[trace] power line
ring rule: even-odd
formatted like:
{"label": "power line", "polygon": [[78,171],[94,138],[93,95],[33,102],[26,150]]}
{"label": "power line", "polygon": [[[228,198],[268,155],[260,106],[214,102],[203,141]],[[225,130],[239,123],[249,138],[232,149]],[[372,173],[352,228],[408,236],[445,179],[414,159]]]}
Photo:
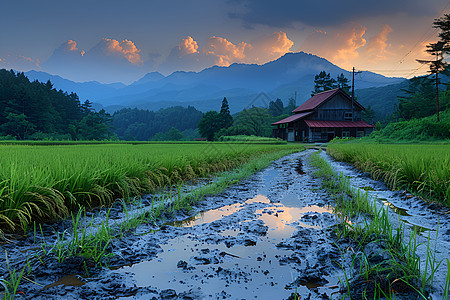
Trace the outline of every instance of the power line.
{"label": "power line", "polygon": [[[412,49],[407,52],[399,62],[401,64],[409,55],[413,53],[413,52],[418,46],[424,42],[426,42],[433,36],[437,33],[438,29],[438,28],[433,29],[433,27],[429,27],[427,31],[422,35],[418,42],[414,45]],[[435,19],[439,19],[450,4],[450,1],[448,1],[444,8],[441,11]],[[430,30],[433,30],[431,36],[426,37],[428,33]]]}

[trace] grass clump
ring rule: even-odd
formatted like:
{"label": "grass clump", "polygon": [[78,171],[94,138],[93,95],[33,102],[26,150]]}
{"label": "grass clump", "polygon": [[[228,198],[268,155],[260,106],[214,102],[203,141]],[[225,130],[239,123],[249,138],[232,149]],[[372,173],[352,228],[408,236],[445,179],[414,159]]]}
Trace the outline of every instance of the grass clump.
{"label": "grass clump", "polygon": [[287,144],[287,142],[278,138],[263,137],[259,136],[249,135],[251,136],[245,135],[238,135],[234,136],[223,136],[219,137],[220,141],[229,142],[245,142],[264,143],[283,144]]}
{"label": "grass clump", "polygon": [[391,189],[406,189],[422,197],[426,200],[433,201],[443,204],[450,207],[450,145],[410,145],[388,144],[358,143],[343,143],[339,142],[329,144],[327,148],[327,152],[336,159],[350,163],[365,172],[369,172],[374,179],[384,181]]}
{"label": "grass clump", "polygon": [[[428,241],[426,265],[421,267],[420,259],[416,254],[417,245],[416,238],[417,232],[411,231],[409,237],[405,237],[405,226],[401,221],[399,227],[394,227],[390,221],[387,207],[377,207],[376,202],[369,199],[368,192],[364,192],[351,186],[348,178],[337,174],[325,160],[317,153],[311,156],[311,164],[317,168],[316,175],[322,177],[324,181],[324,185],[336,201],[336,214],[343,220],[336,228],[336,233],[338,240],[343,241],[347,240],[351,246],[342,251],[343,262],[346,253],[350,252],[351,259],[342,268],[344,272],[344,278],[341,282],[350,298],[374,299],[387,298],[392,299],[400,295],[417,297],[425,299],[433,283],[434,274],[441,263],[434,260],[434,251]],[[450,277],[450,272],[446,280],[448,281]]]}
{"label": "grass clump", "polygon": [[34,145],[0,145],[0,227],[2,231],[10,231],[23,230],[34,221],[38,222],[55,220],[67,217],[73,212],[77,212],[80,207],[109,206],[117,197],[126,199],[146,192],[154,192],[159,189],[206,177],[216,173],[235,169],[255,157],[268,153],[273,153],[285,150],[297,151],[301,149],[298,145],[229,144],[225,143],[177,144],[107,144],[93,144],[48,146]]}

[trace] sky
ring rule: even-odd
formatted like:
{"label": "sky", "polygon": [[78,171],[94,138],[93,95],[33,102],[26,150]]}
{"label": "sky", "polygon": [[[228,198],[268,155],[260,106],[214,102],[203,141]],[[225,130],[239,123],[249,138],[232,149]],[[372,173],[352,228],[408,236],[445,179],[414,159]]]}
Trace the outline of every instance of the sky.
{"label": "sky", "polygon": [[122,82],[129,84],[149,72],[158,72],[167,75],[175,71],[198,71],[214,65],[225,66],[235,63],[247,63],[262,64],[276,59],[289,52],[303,51],[323,57],[342,68],[372,71],[390,77],[411,77],[426,73],[428,67],[418,64],[416,59],[426,59],[426,45],[437,40],[438,30],[432,28],[433,20],[445,13],[450,13],[450,0],[340,0],[305,1],[271,0],[139,0],[119,1],[115,0],[77,1],[45,0],[14,0],[1,3],[0,34],[0,68],[13,69],[20,71],[34,70],[46,72],[79,82],[95,80],[103,83]]}

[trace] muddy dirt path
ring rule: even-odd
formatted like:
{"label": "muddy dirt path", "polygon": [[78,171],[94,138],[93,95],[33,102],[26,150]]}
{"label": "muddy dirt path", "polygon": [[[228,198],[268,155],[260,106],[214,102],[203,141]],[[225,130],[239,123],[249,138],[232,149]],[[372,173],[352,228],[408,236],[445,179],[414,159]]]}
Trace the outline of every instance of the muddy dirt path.
{"label": "muddy dirt path", "polygon": [[329,162],[334,170],[350,178],[351,185],[364,191],[368,191],[371,197],[378,205],[378,207],[387,206],[389,209],[390,219],[395,228],[400,222],[404,225],[406,230],[405,236],[409,237],[411,230],[416,230],[419,234],[416,239],[419,244],[415,253],[421,258],[421,268],[425,269],[427,262],[427,258],[428,238],[430,241],[429,246],[434,254],[436,262],[442,262],[436,273],[433,285],[437,291],[431,295],[433,298],[442,299],[441,291],[444,290],[447,271],[447,266],[446,259],[450,259],[450,208],[436,204],[429,204],[417,197],[403,191],[392,191],[388,189],[384,183],[371,179],[370,174],[361,172],[349,164],[337,161],[324,152],[320,155]]}
{"label": "muddy dirt path", "polygon": [[[349,253],[345,254],[346,243],[337,244],[333,226],[337,223],[332,211],[333,200],[321,189],[321,182],[313,176],[307,158],[316,151],[311,149],[284,157],[245,180],[228,188],[221,194],[207,197],[190,211],[181,210],[174,215],[165,215],[163,220],[156,224],[142,224],[134,231],[118,239],[114,239],[108,249],[115,254],[109,261],[108,268],[95,267],[87,262],[89,277],[85,278],[86,272],[85,261],[81,258],[71,258],[60,264],[55,260],[48,260],[23,281],[18,296],[27,299],[221,299],[286,299],[296,292],[304,299],[340,299],[339,277],[344,277],[340,264],[348,263]],[[334,161],[322,153],[336,169],[351,177],[352,184],[358,187],[370,187],[381,192],[376,196],[383,198],[397,211],[395,197],[401,198],[400,193],[388,192],[383,184],[372,180],[348,165]],[[0,245],[0,253],[8,252],[10,264],[19,266],[24,257],[36,251],[36,238],[28,236],[5,245]],[[43,226],[44,238],[38,241],[50,244],[55,242],[55,232],[71,231],[71,221]],[[119,204],[110,210],[110,223],[123,218],[123,207]],[[87,218],[93,220],[103,220],[107,210],[100,209]],[[422,213],[422,204],[409,210],[407,214]],[[440,235],[449,236],[447,219]],[[144,197],[144,204],[151,205],[151,194]],[[0,270],[0,276],[7,273],[4,266]],[[0,257],[1,267],[5,265],[5,260]],[[408,222],[413,223],[415,219],[409,217]],[[419,222],[424,227],[429,223]]]}

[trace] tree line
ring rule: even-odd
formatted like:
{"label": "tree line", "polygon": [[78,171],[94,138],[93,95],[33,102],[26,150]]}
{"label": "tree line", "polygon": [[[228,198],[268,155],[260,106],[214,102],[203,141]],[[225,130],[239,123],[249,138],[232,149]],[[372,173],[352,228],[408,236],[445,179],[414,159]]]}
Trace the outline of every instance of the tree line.
{"label": "tree line", "polygon": [[145,110],[134,108],[124,108],[114,113],[112,117],[112,122],[113,132],[122,140],[135,140],[144,141],[153,140],[157,141],[172,140],[191,140],[200,136],[196,131],[197,125],[203,116],[203,113],[191,106],[186,107],[176,106],[154,111]]}
{"label": "tree line", "polygon": [[82,104],[77,94],[64,92],[55,89],[50,81],[43,83],[36,81],[31,82],[23,73],[16,73],[12,70],[0,69],[0,137],[4,139],[60,139],[83,140],[101,140],[111,138],[113,134],[110,130],[111,116],[104,111],[94,112],[91,108],[92,103],[87,100]]}

